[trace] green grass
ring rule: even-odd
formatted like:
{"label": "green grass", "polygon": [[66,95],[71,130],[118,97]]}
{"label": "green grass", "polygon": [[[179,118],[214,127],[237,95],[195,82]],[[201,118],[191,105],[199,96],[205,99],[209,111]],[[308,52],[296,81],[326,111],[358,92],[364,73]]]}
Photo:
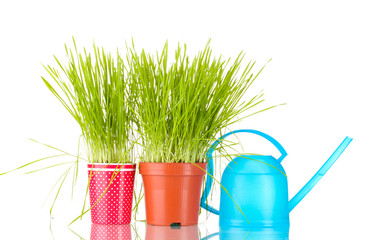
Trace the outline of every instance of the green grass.
{"label": "green grass", "polygon": [[[186,45],[178,47],[174,55],[174,61],[169,60],[168,47],[165,43],[163,50],[155,55],[148,54],[143,50],[139,55],[133,47],[127,49],[126,65],[118,51],[116,57],[95,46],[92,54],[85,50],[79,52],[74,41],[74,48],[65,47],[68,61],[65,65],[55,56],[56,66],[44,66],[49,75],[42,78],[47,87],[72,116],[80,127],[87,150],[87,159],[80,156],[80,142],[78,146],[78,153],[74,155],[46,144],[42,144],[59,152],[60,154],[36,160],[20,167],[15,170],[59,156],[70,156],[75,158],[76,162],[63,162],[28,172],[33,173],[53,167],[69,165],[54,186],[56,194],[50,210],[50,214],[68,175],[73,174],[72,188],[76,184],[80,160],[96,163],[127,163],[134,162],[136,145],[140,145],[141,162],[193,163],[198,162],[206,162],[206,152],[223,131],[239,120],[274,107],[262,108],[257,107],[264,101],[262,93],[249,95],[249,90],[263,68],[253,74],[254,61],[243,62],[244,56],[242,51],[235,60],[213,57],[209,44],[192,59],[186,54]],[[136,218],[138,206],[143,197],[142,187],[134,196],[135,204],[133,209]],[[72,223],[79,219],[89,211],[86,206],[87,189],[81,214]],[[224,156],[232,157],[226,151],[224,141],[217,150]]]}
{"label": "green grass", "polygon": [[45,68],[49,74],[49,81],[44,76],[42,78],[47,87],[67,110],[79,125],[87,147],[87,154],[89,162],[100,163],[125,163],[132,162],[133,158],[134,133],[133,128],[133,113],[130,106],[133,102],[131,91],[135,88],[130,86],[129,78],[126,75],[126,69],[123,60],[118,52],[115,61],[110,53],[106,53],[103,48],[99,48],[94,45],[94,50],[91,54],[84,49],[83,53],[79,53],[74,41],[74,50],[65,47],[68,60],[68,64],[62,64],[56,56],[56,68],[48,65]]}
{"label": "green grass", "polygon": [[133,45],[127,58],[132,82],[135,86],[135,96],[137,100],[134,108],[138,121],[137,128],[141,135],[144,153],[140,161],[147,162],[188,163],[203,162],[207,160],[205,154],[220,132],[243,118],[270,108],[249,112],[264,101],[262,93],[250,96],[246,102],[242,100],[248,93],[250,88],[262,70],[252,73],[255,64],[254,60],[243,64],[244,55],[242,51],[235,60],[225,60],[221,57],[214,58],[208,42],[204,50],[200,51],[194,58],[190,59],[186,52],[186,44],[182,48],[179,44],[175,53],[173,62],[169,63],[168,44],[165,45],[162,51],[154,56],[145,52],[137,53]]}

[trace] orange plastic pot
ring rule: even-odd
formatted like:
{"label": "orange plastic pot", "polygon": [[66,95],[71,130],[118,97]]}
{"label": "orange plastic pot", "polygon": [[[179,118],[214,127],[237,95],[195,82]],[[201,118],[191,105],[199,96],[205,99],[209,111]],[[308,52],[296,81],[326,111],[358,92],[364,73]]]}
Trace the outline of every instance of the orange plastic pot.
{"label": "orange plastic pot", "polygon": [[142,176],[143,180],[145,195],[146,216],[147,224],[165,226],[181,226],[196,225],[198,221],[200,199],[203,177],[206,173],[206,163],[198,163],[194,164],[190,163],[140,163],[139,167],[139,171]]}

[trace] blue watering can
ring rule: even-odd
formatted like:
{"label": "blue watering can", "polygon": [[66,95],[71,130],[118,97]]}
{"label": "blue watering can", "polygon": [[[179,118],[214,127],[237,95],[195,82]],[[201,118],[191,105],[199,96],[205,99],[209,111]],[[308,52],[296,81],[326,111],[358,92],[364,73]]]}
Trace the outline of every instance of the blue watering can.
{"label": "blue watering can", "polygon": [[[353,139],[347,136],[327,161],[302,189],[288,202],[288,187],[286,174],[281,164],[282,160],[287,156],[287,153],[280,143],[270,136],[259,131],[253,130],[237,130],[224,135],[215,142],[207,153],[208,165],[207,170],[211,177],[207,176],[205,188],[200,203],[201,207],[212,213],[219,215],[219,225],[225,227],[289,227],[289,214],[294,208],[309,192],[331,167]],[[241,155],[235,158],[228,164],[223,173],[221,180],[221,186],[222,186],[219,211],[207,205],[206,200],[209,194],[213,180],[213,161],[212,154],[218,144],[225,138],[230,135],[241,132],[256,134],[270,141],[280,152],[281,156],[276,160],[273,156],[255,155]]]}

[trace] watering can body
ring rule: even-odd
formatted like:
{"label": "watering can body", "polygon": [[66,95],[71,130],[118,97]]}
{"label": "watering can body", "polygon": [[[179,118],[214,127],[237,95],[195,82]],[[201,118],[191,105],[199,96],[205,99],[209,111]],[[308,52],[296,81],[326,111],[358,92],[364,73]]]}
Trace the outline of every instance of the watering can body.
{"label": "watering can body", "polygon": [[242,155],[233,159],[224,170],[221,181],[221,185],[229,192],[227,193],[222,187],[220,201],[219,220],[220,225],[242,226],[249,225],[257,227],[274,226],[289,225],[288,202],[288,194],[287,179],[283,168],[273,156]]}
{"label": "watering can body", "polygon": [[[287,153],[280,143],[270,136],[259,131],[248,129],[244,129],[231,132],[224,135],[214,143],[207,153],[208,165],[207,172],[211,177],[207,176],[205,187],[201,200],[201,207],[212,213],[219,215],[219,225],[226,228],[231,227],[263,228],[267,227],[289,229],[289,213],[309,192],[331,167],[353,139],[347,136],[331,156],[319,170],[301,190],[289,201],[288,198],[288,190],[287,175],[281,164],[282,160],[287,156]],[[256,155],[241,155],[235,158],[228,164],[223,173],[221,180],[221,189],[220,206],[219,211],[206,203],[213,181],[213,162],[212,155],[218,144],[225,138],[230,135],[241,132],[255,134],[264,138],[270,142],[278,149],[281,154],[277,159],[272,156]]]}

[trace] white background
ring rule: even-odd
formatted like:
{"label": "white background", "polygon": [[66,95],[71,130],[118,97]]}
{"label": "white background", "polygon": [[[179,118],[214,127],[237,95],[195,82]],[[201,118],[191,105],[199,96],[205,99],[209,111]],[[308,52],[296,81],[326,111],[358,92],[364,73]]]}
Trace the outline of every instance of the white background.
{"label": "white background", "polygon": [[[368,31],[369,15],[366,1],[202,1],[131,1],[135,3],[119,1],[63,1],[1,1],[0,6],[0,144],[1,156],[0,173],[31,161],[58,153],[27,139],[32,138],[76,154],[80,130],[74,121],[46,88],[39,75],[46,75],[41,64],[54,64],[52,54],[64,58],[64,43],[71,45],[73,35],[79,46],[91,47],[93,42],[111,51],[117,48],[124,49],[125,42],[134,38],[138,50],[143,47],[152,52],[161,48],[167,39],[172,49],[179,42],[188,44],[189,53],[194,53],[203,48],[210,37],[215,54],[234,58],[241,49],[247,51],[246,60],[255,59],[259,68],[272,58],[254,87],[254,92],[264,89],[266,101],[264,106],[282,103],[286,105],[244,120],[231,129],[248,128],[261,130],[271,135],[281,142],[289,154],[283,164],[288,175],[290,196],[294,195],[315,172],[347,135],[353,137],[353,142],[324,178],[291,214],[290,240],[317,239],[369,239],[367,228],[369,221],[368,166],[368,122],[369,40]],[[0,239],[52,239],[49,229],[49,210],[52,198],[42,207],[43,202],[49,191],[65,167],[27,175],[22,171],[0,177]],[[80,239],[67,228],[68,223],[77,216],[81,208],[87,172],[82,168],[73,202],[70,198],[70,187],[64,189],[53,214],[53,229],[55,239]],[[245,136],[244,147],[257,151],[279,155],[267,142],[261,141],[253,144],[255,137]],[[211,215],[206,222],[203,213],[199,226],[202,236],[217,231],[217,217]],[[88,240],[90,223],[88,217],[70,227]],[[144,225],[139,223],[140,237],[144,236]],[[216,191],[212,198],[217,199],[220,191]],[[139,219],[144,219],[142,208]]]}

